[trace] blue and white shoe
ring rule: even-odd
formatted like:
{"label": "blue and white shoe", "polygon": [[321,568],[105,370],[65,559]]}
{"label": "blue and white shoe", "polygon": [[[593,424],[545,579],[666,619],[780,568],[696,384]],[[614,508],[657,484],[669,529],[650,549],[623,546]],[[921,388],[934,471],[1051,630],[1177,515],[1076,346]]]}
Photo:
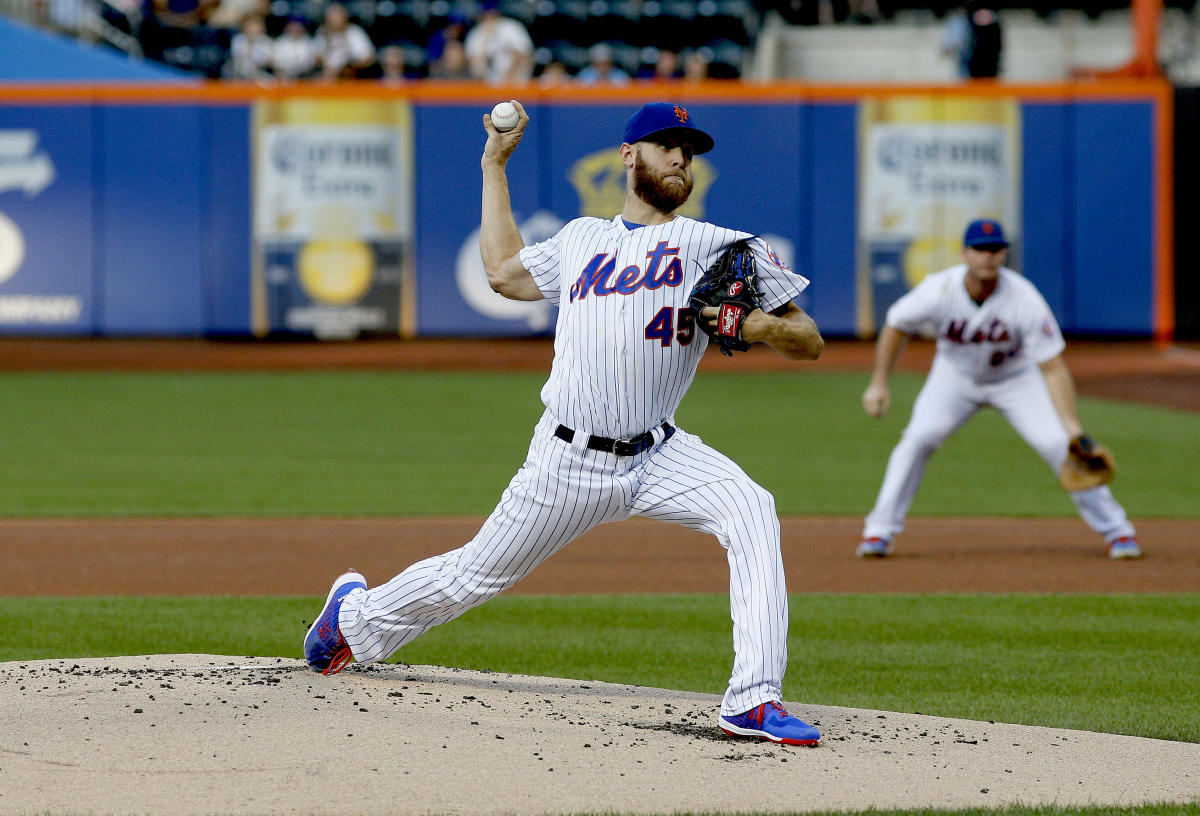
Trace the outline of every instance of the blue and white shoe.
{"label": "blue and white shoe", "polygon": [[1134,559],[1139,558],[1143,555],[1138,542],[1133,536],[1125,536],[1113,540],[1108,546],[1108,556],[1112,559]]}
{"label": "blue and white shoe", "polygon": [[856,550],[856,556],[860,558],[882,558],[890,556],[893,552],[891,542],[887,539],[879,537],[871,537],[863,540],[858,546]]}
{"label": "blue and white shoe", "polygon": [[778,743],[807,746],[817,746],[820,738],[819,730],[792,716],[778,702],[769,702],[760,705],[742,714],[733,716],[721,715],[718,722],[720,729],[729,735],[755,737]]}
{"label": "blue and white shoe", "polygon": [[327,675],[339,672],[354,658],[339,630],[338,615],[345,596],[354,589],[367,589],[365,578],[351,569],[338,577],[332,585],[323,610],[309,628],[303,643],[305,657],[310,667]]}

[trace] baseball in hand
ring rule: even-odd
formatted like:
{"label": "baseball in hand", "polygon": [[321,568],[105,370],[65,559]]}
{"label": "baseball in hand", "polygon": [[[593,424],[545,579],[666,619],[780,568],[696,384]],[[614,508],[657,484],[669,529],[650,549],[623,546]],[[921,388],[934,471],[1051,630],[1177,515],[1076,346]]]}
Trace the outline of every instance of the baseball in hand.
{"label": "baseball in hand", "polygon": [[497,104],[493,107],[490,115],[492,124],[499,132],[505,132],[513,129],[517,124],[519,120],[519,115],[515,106],[510,102],[505,101]]}

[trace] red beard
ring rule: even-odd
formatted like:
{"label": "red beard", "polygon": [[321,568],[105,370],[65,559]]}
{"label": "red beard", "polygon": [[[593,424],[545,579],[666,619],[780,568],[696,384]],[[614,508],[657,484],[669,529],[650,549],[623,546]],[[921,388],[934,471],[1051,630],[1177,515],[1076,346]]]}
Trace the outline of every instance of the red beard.
{"label": "red beard", "polygon": [[[640,150],[635,156],[634,171],[634,191],[637,196],[662,213],[671,213],[684,204],[690,196],[693,188],[693,181],[689,174],[681,170],[676,173],[657,175],[641,160]],[[669,179],[675,175],[683,180],[683,185]]]}

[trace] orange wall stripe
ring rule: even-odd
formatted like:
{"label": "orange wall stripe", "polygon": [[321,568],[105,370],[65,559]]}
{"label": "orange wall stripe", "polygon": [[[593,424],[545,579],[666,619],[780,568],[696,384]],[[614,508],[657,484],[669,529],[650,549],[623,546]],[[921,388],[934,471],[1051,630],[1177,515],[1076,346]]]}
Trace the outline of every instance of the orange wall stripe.
{"label": "orange wall stripe", "polygon": [[391,85],[376,81],[278,83],[264,86],[250,83],[202,81],[180,84],[154,83],[0,83],[0,104],[54,103],[237,104],[255,100],[297,96],[339,98],[353,97],[396,98],[435,104],[515,98],[569,104],[623,103],[651,98],[776,103],[803,101],[831,101],[851,103],[862,97],[908,95],[1015,97],[1031,100],[1120,99],[1159,97],[1166,82],[1160,79],[1114,78],[1064,83],[1012,84],[983,80],[956,84],[925,85],[710,81],[699,83],[641,83],[619,88],[568,87],[547,89],[534,85],[504,87],[472,82],[417,82]]}

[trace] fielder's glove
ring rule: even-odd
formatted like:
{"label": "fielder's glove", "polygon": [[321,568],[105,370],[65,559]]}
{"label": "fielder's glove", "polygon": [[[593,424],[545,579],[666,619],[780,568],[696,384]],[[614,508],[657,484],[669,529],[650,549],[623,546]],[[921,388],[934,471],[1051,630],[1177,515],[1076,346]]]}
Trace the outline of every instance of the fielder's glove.
{"label": "fielder's glove", "polygon": [[[747,351],[751,345],[742,339],[742,326],[747,315],[760,306],[755,259],[747,238],[732,244],[711,266],[689,294],[689,305],[696,312],[698,325],[727,357],[734,351]],[[715,306],[718,310],[716,317],[704,317],[702,309]]]}
{"label": "fielder's glove", "polygon": [[1065,489],[1072,492],[1088,489],[1111,482],[1115,475],[1115,461],[1110,452],[1103,446],[1097,443],[1086,434],[1081,434],[1070,440],[1068,456],[1060,474],[1060,481]]}

